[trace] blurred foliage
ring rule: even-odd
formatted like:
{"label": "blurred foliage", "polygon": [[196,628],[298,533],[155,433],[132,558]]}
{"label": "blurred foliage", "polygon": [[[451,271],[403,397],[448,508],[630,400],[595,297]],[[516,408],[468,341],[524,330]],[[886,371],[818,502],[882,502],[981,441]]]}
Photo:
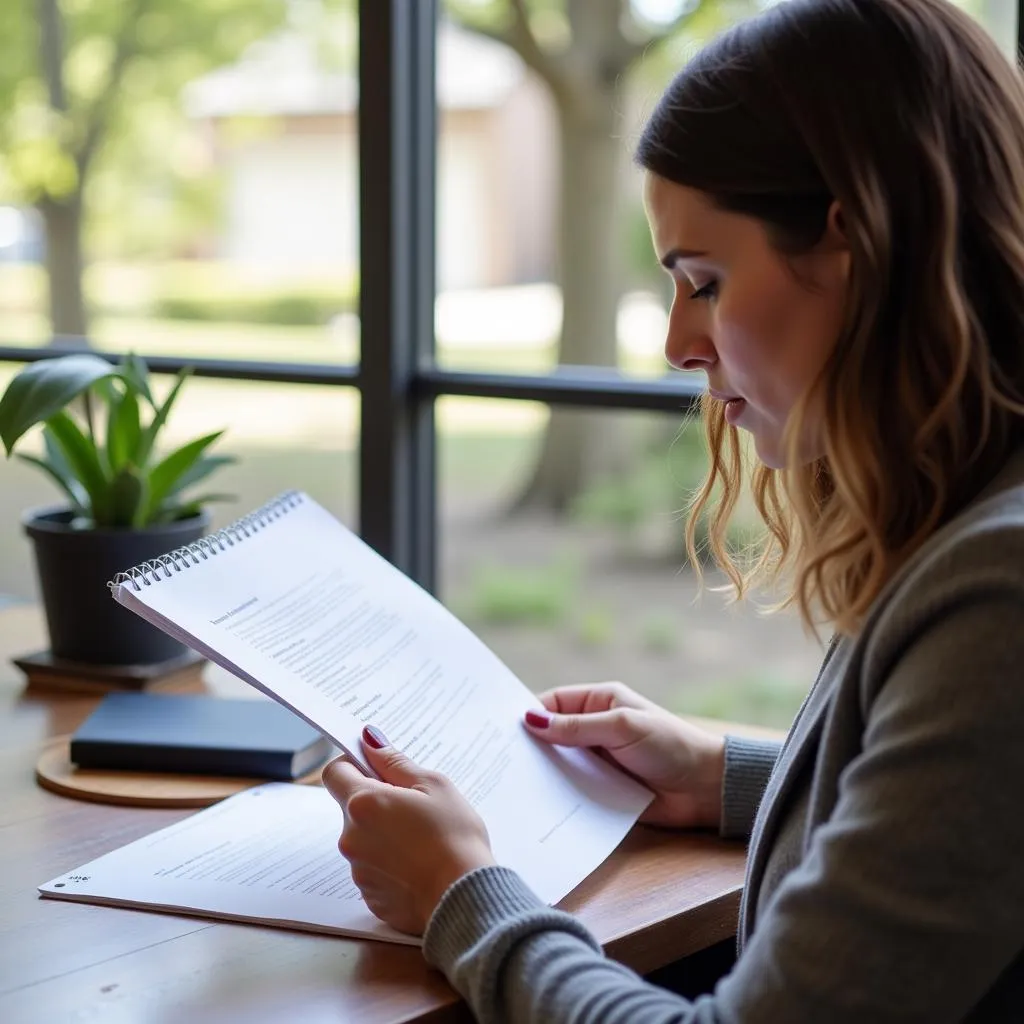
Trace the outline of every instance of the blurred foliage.
{"label": "blurred foliage", "polygon": [[642,622],[639,632],[639,641],[641,649],[653,654],[666,655],[673,653],[678,647],[683,628],[676,617],[663,613],[653,613]]}
{"label": "blurred foliage", "polygon": [[[116,316],[139,316],[222,323],[261,323],[294,326],[326,325],[337,314],[355,311],[358,301],[358,276],[341,285],[332,280],[273,281],[248,273],[228,261],[170,261],[158,265],[111,263],[94,263],[85,274],[85,289],[91,307],[102,314]],[[34,312],[42,309],[46,279],[42,267],[34,264],[7,264],[0,267],[0,307],[8,311]]]}
{"label": "blurred foliage", "polygon": [[238,323],[263,323],[296,326],[324,325],[345,308],[344,300],[326,301],[310,294],[290,293],[254,297],[220,297],[213,299],[177,295],[162,297],[154,304],[152,311],[156,317],[171,320]]}
{"label": "blurred foliage", "polygon": [[[625,472],[600,479],[583,491],[571,506],[570,515],[577,523],[607,526],[615,530],[626,552],[676,560],[685,560],[685,508],[690,498],[701,486],[708,471],[709,462],[702,427],[697,419],[690,419],[672,436],[667,433],[665,419],[655,420],[649,436]],[[727,545],[739,555],[762,537],[763,525],[748,497],[744,495],[727,530]],[[699,553],[707,557],[707,522],[699,521],[695,539]]]}
{"label": "blurred foliage", "polygon": [[112,138],[107,158],[98,165],[88,187],[86,238],[90,255],[95,259],[149,260],[188,256],[213,250],[222,219],[226,183],[220,169],[213,165],[194,127],[185,122],[176,108],[153,103],[136,131]]}
{"label": "blurred foliage", "polygon": [[0,309],[6,312],[35,312],[41,310],[45,301],[45,273],[40,265],[25,263],[2,263],[0,267]]}
{"label": "blurred foliage", "polygon": [[[247,45],[282,23],[285,0],[80,0],[76,3],[52,4],[59,17],[63,54],[58,66],[50,68],[49,83],[43,59],[39,13],[49,2],[16,1],[0,5],[0,103],[6,114],[0,122],[0,199],[33,203],[44,197],[63,198],[76,189],[98,146],[125,159],[129,153],[143,151],[138,142],[147,140],[146,127],[169,109],[177,110],[180,88],[206,71],[235,59]],[[174,167],[179,157],[164,128],[156,149],[150,151],[153,165]],[[139,167],[133,163],[122,168],[123,185],[138,178]],[[63,96],[63,108],[54,93],[55,79]]]}
{"label": "blurred foliage", "polygon": [[163,286],[155,296],[149,311],[156,318],[214,322],[261,323],[294,326],[320,326],[329,324],[333,318],[343,313],[356,311],[359,287],[355,282],[348,288],[318,288],[312,285],[252,284],[230,286],[225,284],[215,290],[205,283],[196,288],[180,282]]}
{"label": "blurred foliage", "polygon": [[[662,3],[656,18],[650,4],[621,0],[621,27],[625,38],[642,42],[679,30],[678,40],[665,57],[657,56],[657,49],[646,52],[642,61],[658,65],[661,81],[666,77],[658,62],[667,62],[669,67],[679,67],[687,48],[704,41],[734,22],[753,13],[759,6],[756,0],[678,0],[674,3]],[[551,52],[563,51],[572,42],[572,25],[567,0],[525,0],[530,30],[540,45]],[[501,32],[509,23],[512,12],[511,0],[444,0],[443,6],[446,13],[459,23],[488,33]]]}
{"label": "blurred foliage", "polygon": [[457,611],[467,620],[494,625],[526,624],[552,628],[563,624],[579,602],[580,568],[574,560],[564,557],[542,566],[530,566],[487,564],[476,567],[464,597],[458,603]]}
{"label": "blurred foliage", "polygon": [[578,521],[584,523],[597,523],[612,527],[625,536],[632,535],[652,514],[667,513],[672,507],[672,490],[670,481],[666,481],[664,459],[651,455],[641,456],[623,475],[602,478],[586,489],[573,503],[570,514]]}
{"label": "blurred foliage", "polygon": [[615,618],[611,608],[602,605],[583,608],[577,617],[575,628],[575,634],[578,642],[586,647],[594,649],[606,647],[613,640],[615,632]]}
{"label": "blurred foliage", "polygon": [[797,680],[764,673],[722,679],[712,686],[692,687],[678,687],[668,709],[678,713],[785,729],[789,728],[807,692],[807,680]]}

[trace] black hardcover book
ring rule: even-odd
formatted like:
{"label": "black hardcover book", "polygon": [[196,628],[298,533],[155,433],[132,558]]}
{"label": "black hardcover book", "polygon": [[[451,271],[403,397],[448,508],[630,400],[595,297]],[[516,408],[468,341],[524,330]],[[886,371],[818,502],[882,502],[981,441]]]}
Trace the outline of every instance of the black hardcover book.
{"label": "black hardcover book", "polygon": [[71,738],[70,758],[79,768],[255,777],[280,780],[296,779],[324,762],[333,750],[332,742],[288,709],[272,701],[227,699],[188,695],[113,693],[106,696]]}

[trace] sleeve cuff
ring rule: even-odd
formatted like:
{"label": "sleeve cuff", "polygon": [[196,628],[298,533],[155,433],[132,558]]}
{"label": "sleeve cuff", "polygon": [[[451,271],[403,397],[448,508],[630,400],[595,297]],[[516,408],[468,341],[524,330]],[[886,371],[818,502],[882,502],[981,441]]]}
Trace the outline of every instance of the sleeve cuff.
{"label": "sleeve cuff", "polygon": [[780,741],[757,739],[728,735],[725,738],[725,764],[723,773],[721,835],[725,838],[746,838],[750,835],[758,809],[781,748]]}
{"label": "sleeve cuff", "polygon": [[[474,870],[460,878],[448,888],[430,918],[423,938],[423,953],[428,963],[440,969],[451,978],[459,960],[475,947],[479,947],[498,926],[515,926],[510,930],[532,932],[545,926],[571,932],[586,940],[598,953],[601,949],[584,926],[569,914],[551,908],[536,896],[517,873],[505,867],[489,866]],[[522,928],[528,922],[529,928]]]}

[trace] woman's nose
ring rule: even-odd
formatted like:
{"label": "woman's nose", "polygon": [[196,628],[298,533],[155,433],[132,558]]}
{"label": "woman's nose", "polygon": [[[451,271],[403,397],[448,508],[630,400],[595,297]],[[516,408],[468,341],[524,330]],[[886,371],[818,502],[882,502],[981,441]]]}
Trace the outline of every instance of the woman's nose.
{"label": "woman's nose", "polygon": [[708,370],[717,360],[717,354],[703,316],[690,317],[680,310],[678,299],[670,314],[665,346],[665,355],[669,364],[676,369],[690,371]]}
{"label": "woman's nose", "polygon": [[695,347],[691,347],[682,354],[678,354],[673,350],[667,347],[666,354],[669,364],[676,369],[687,371],[695,371],[708,370],[716,360],[713,348],[706,351],[700,350]]}

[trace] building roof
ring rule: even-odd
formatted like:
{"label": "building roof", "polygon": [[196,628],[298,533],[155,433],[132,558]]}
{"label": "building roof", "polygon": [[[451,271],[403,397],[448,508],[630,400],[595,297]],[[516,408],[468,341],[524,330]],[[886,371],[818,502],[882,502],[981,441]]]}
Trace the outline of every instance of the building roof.
{"label": "building roof", "polygon": [[[207,74],[189,84],[184,91],[184,105],[190,118],[215,118],[244,115],[289,115],[296,116],[350,112],[356,110],[359,86],[353,72],[326,69],[318,58],[316,40],[309,34],[287,28],[252,45],[238,62]],[[445,109],[482,109],[500,105],[526,74],[523,63],[511,49],[443,20],[439,27],[437,65],[438,103]]]}

